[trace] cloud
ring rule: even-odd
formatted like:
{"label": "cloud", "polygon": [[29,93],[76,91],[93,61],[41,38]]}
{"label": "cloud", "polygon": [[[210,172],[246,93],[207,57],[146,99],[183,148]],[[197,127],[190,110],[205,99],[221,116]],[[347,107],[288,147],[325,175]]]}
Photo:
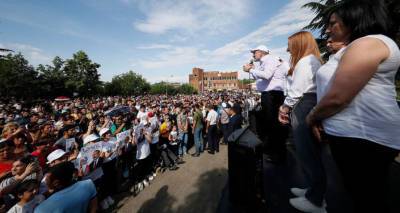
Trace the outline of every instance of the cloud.
{"label": "cloud", "polygon": [[173,47],[172,49],[161,53],[153,59],[149,60],[142,60],[136,64],[140,66],[145,69],[160,69],[168,67],[169,68],[178,68],[184,65],[188,65],[197,63],[201,59],[198,48],[193,47]]}
{"label": "cloud", "polygon": [[188,75],[162,75],[164,76],[156,75],[149,75],[151,76],[146,76],[146,80],[150,82],[150,83],[154,83],[164,81],[171,83],[188,83],[189,77],[188,79]]}
{"label": "cloud", "polygon": [[161,49],[171,49],[172,47],[171,45],[167,44],[149,44],[151,45],[142,46],[138,46],[137,49],[146,50]]}
{"label": "cloud", "polygon": [[[300,30],[309,23],[315,15],[308,10],[300,7],[311,0],[292,0],[280,10],[277,11],[277,15],[273,16],[266,21],[264,25],[253,31],[243,37],[228,43],[216,49],[206,49],[194,46],[187,46],[183,47],[177,46],[172,46],[156,55],[151,60],[144,59],[134,64],[145,70],[152,70],[151,73],[154,74],[156,70],[162,70],[166,68],[185,68],[197,66],[209,70],[241,70],[242,65],[247,62],[252,57],[248,50],[258,45],[264,44],[270,47],[272,54],[280,56],[284,60],[289,60],[289,55],[286,51],[286,45],[281,43],[272,43],[281,38],[285,38],[290,34]],[[239,73],[240,78],[246,78],[249,76],[242,72]]]}
{"label": "cloud", "polygon": [[13,43],[8,43],[6,44],[0,44],[0,48],[5,48],[13,50],[15,53],[20,52],[24,55],[31,64],[36,65],[41,64],[48,63],[51,61],[51,57],[43,52],[43,50],[39,48],[27,44]]}
{"label": "cloud", "polygon": [[177,0],[167,0],[163,1],[149,0],[144,2],[134,1],[140,9],[145,15],[145,19],[141,20],[136,20],[133,24],[136,29],[145,33],[162,34],[172,30],[176,30],[181,32],[190,34],[201,31],[204,31],[212,34],[224,32],[228,32],[230,26],[234,25],[239,20],[249,14],[250,6],[249,1],[235,0],[221,0],[217,1],[213,0],[189,0],[185,1]]}
{"label": "cloud", "polygon": [[227,44],[215,50],[214,53],[216,57],[229,57],[234,55],[238,55],[245,51],[247,51],[253,47],[260,44],[266,44],[274,38],[274,37],[286,35],[300,30],[310,22],[315,15],[308,10],[300,7],[306,3],[311,1],[309,0],[293,0],[281,9],[276,15],[272,17],[267,21],[265,25],[243,37],[237,40]]}

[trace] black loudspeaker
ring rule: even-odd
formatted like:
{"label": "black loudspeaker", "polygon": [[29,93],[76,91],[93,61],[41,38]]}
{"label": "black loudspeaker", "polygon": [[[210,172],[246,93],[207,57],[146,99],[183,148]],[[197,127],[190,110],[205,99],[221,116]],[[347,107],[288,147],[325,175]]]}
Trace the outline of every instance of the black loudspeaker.
{"label": "black loudspeaker", "polygon": [[228,162],[229,184],[229,197],[232,204],[246,212],[254,212],[260,206],[263,195],[262,176],[262,143],[252,131],[248,128],[239,129],[232,133],[228,139]]}

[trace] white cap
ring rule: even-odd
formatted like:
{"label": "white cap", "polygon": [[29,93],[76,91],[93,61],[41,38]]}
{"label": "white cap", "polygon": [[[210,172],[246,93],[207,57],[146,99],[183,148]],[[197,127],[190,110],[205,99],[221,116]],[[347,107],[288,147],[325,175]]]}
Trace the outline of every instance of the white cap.
{"label": "white cap", "polygon": [[99,133],[100,137],[104,135],[106,132],[110,131],[110,129],[108,128],[102,128]]}
{"label": "white cap", "polygon": [[54,161],[60,158],[66,154],[66,152],[60,149],[58,149],[50,153],[47,157],[47,164],[49,164]]}
{"label": "white cap", "polygon": [[100,138],[95,134],[91,134],[87,136],[86,136],[83,141],[85,145],[86,144],[88,143],[96,140]]}
{"label": "white cap", "polygon": [[261,51],[263,51],[268,53],[271,51],[264,45],[260,45],[250,51],[253,53],[258,50]]}

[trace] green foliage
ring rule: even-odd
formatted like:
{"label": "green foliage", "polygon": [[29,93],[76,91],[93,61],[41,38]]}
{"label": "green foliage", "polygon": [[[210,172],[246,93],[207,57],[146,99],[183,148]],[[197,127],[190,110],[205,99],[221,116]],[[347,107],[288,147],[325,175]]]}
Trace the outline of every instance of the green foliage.
{"label": "green foliage", "polygon": [[172,85],[166,82],[162,82],[155,83],[151,85],[150,93],[153,94],[166,94],[170,95],[183,94],[195,94],[198,92],[194,87],[189,84],[183,84],[177,87],[175,87]]}
{"label": "green foliage", "polygon": [[245,85],[250,84],[255,82],[255,80],[253,79],[243,79],[239,80],[239,83]]}
{"label": "green foliage", "polygon": [[178,93],[177,89],[170,84],[167,83],[162,81],[162,82],[152,84],[151,86],[150,93],[153,94],[163,94],[174,95]]}
{"label": "green foliage", "polygon": [[132,71],[119,75],[115,76],[110,83],[106,83],[105,86],[105,91],[110,95],[123,95],[127,96],[130,95],[135,95],[144,94],[150,91],[150,84],[140,75]]}
{"label": "green foliage", "polygon": [[141,95],[148,93],[155,94],[167,94],[171,95],[180,94],[192,94],[197,93],[196,89],[188,84],[183,84],[177,87],[165,82],[161,82],[151,85],[140,75],[132,71],[113,77],[112,82],[101,82],[99,79],[100,75],[97,70],[101,65],[91,61],[86,53],[82,51],[77,51],[71,59],[64,60],[58,56],[53,59],[52,64],[46,65],[40,64],[36,69],[26,60],[22,54],[8,54],[0,59],[0,97],[4,99],[9,99],[14,97],[26,100],[41,98],[48,99],[52,99],[58,96],[72,96],[75,91],[81,96],[86,97],[104,95],[120,95],[124,96]]}
{"label": "green foliage", "polygon": [[35,70],[23,56],[21,53],[13,55],[9,54],[1,58],[0,59],[0,96],[3,98],[10,98],[12,97],[28,99],[32,98],[39,89],[38,74]]}
{"label": "green foliage", "polygon": [[44,65],[40,64],[36,69],[38,71],[41,84],[41,90],[42,94],[46,94],[49,97],[54,97],[62,95],[67,95],[65,96],[71,95],[71,91],[68,91],[65,87],[64,83],[67,79],[67,77],[64,72],[63,70],[64,66],[64,62],[61,58],[57,56],[52,61],[53,65]]}
{"label": "green foliage", "polygon": [[44,65],[40,64],[36,69],[27,61],[21,53],[15,54],[8,54],[0,59],[0,97],[7,99],[12,97],[25,99],[48,98],[53,98],[60,95],[66,95],[71,96],[73,92],[77,92],[82,96],[93,96],[100,89],[102,85],[99,79],[100,76],[97,70],[101,65],[93,63],[83,51],[79,51],[73,55],[73,58],[65,61],[58,56],[54,58],[51,65]]}
{"label": "green foliage", "polygon": [[74,92],[78,92],[82,96],[91,96],[97,93],[96,89],[100,82],[99,78],[101,74],[98,74],[97,70],[100,66],[100,65],[91,61],[85,52],[81,51],[76,52],[78,53],[73,54],[73,58],[65,61],[64,72],[67,78],[65,83],[65,87],[70,91]]}
{"label": "green foliage", "polygon": [[197,92],[196,88],[195,88],[189,84],[183,84],[177,88],[179,94],[193,94],[197,93]]}

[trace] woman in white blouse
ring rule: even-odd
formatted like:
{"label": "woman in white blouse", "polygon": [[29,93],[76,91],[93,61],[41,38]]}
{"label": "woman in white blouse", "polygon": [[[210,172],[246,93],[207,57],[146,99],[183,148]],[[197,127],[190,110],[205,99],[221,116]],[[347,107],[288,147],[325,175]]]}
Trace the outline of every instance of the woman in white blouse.
{"label": "woman in white blouse", "polygon": [[[315,74],[321,65],[321,61],[320,54],[317,43],[311,33],[302,31],[289,37],[288,42],[288,50],[291,55],[290,63],[291,67],[288,73],[288,87],[287,96],[283,104],[280,108],[279,120],[283,124],[291,123],[293,135],[293,143],[295,146],[296,154],[302,165],[303,170],[305,174],[307,182],[307,189],[291,188],[291,192],[298,197],[289,200],[293,207],[304,212],[324,212],[324,207],[323,203],[326,186],[326,175],[322,164],[319,145],[313,136],[311,130],[305,120],[308,113],[316,104],[317,100],[316,93]],[[291,114],[291,120],[289,117]]]}
{"label": "woman in white blouse", "polygon": [[341,173],[344,184],[353,200],[355,212],[399,212],[399,210],[390,209],[388,202],[391,200],[387,197],[389,189],[387,184],[389,167],[400,150],[400,110],[396,102],[396,94],[394,80],[400,65],[400,50],[394,41],[388,37],[388,18],[381,1],[366,1],[362,3],[355,1],[343,1],[331,14],[326,33],[335,41],[346,38],[351,42],[347,47],[342,55],[338,65],[327,72],[320,73],[322,79],[331,79],[319,83],[321,99],[307,117],[307,121],[313,128],[315,135],[320,139],[320,132],[318,127],[322,124],[330,146],[332,155]]}

